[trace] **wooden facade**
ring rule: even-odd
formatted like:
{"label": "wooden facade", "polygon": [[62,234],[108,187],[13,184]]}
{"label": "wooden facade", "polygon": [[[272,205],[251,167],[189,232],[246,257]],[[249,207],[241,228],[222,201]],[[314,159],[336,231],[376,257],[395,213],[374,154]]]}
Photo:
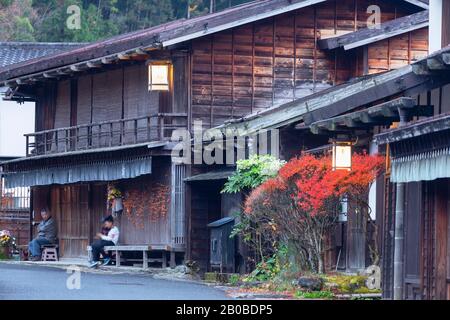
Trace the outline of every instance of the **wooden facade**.
{"label": "wooden facade", "polygon": [[392,1],[346,1],[328,1],[322,4],[310,7],[201,38],[192,42],[192,119],[201,120],[206,127],[214,127],[233,117],[240,117],[289,102],[344,82],[356,77],[395,69],[408,64],[427,55],[428,49],[428,32],[425,28],[379,42],[351,51],[340,51],[328,52],[319,48],[317,44],[319,39],[366,28],[369,15],[366,9],[371,5],[380,5],[382,22],[408,15],[414,12],[412,8]]}
{"label": "wooden facade", "polygon": [[[208,268],[209,236],[208,223],[230,215],[230,200],[219,194],[224,181],[213,181],[191,184],[182,189],[181,177],[199,174],[198,168],[187,166],[183,170],[172,169],[169,145],[149,146],[154,142],[166,142],[175,128],[191,129],[194,121],[201,120],[204,127],[216,127],[228,121],[292,102],[345,83],[355,78],[399,68],[427,55],[427,27],[348,51],[341,50],[329,51],[318,48],[318,40],[366,28],[369,5],[380,5],[382,22],[416,13],[420,9],[406,2],[382,0],[330,0],[296,9],[208,34],[208,23],[221,18],[220,14],[193,20],[192,24],[206,34],[163,47],[165,42],[176,41],[168,37],[186,30],[176,22],[133,35],[127,43],[125,35],[104,44],[118,50],[104,53],[102,43],[91,45],[82,50],[61,56],[59,60],[20,66],[7,72],[6,83],[17,89],[17,101],[24,95],[36,99],[36,133],[30,134],[27,149],[28,158],[21,163],[4,165],[12,172],[66,165],[75,166],[78,162],[123,161],[129,157],[152,156],[152,173],[120,181],[86,181],[69,185],[33,186],[33,209],[36,215],[45,205],[50,208],[58,222],[62,256],[75,257],[86,255],[85,248],[99,227],[99,219],[106,214],[106,184],[114,182],[126,193],[136,189],[145,199],[148,188],[157,183],[169,187],[171,210],[164,219],[152,220],[150,210],[144,206],[144,224],[139,227],[123,213],[119,220],[121,231],[121,244],[165,244],[186,250],[186,259],[197,261],[204,271]],[[281,154],[287,160],[304,149],[322,146],[327,140],[322,137],[311,138],[311,132],[300,138],[297,130],[291,126],[281,131]],[[171,70],[169,91],[148,91],[148,62],[170,60]],[[158,30],[160,38],[155,40],[154,30]],[[333,261],[328,264],[333,268],[337,262]],[[53,66],[41,71],[43,65]]]}

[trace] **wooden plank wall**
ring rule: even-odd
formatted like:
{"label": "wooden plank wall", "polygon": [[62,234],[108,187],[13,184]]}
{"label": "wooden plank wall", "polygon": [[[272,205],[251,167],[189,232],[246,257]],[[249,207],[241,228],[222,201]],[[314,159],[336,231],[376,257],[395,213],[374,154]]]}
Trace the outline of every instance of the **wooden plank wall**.
{"label": "wooden plank wall", "polygon": [[[367,7],[375,4],[381,6],[382,22],[416,12],[414,7],[395,1],[377,0],[342,0],[331,1],[272,18],[267,19],[201,38],[192,42],[192,120],[202,120],[205,127],[220,125],[227,119],[239,117],[290,101],[348,80],[353,77],[365,74],[362,65],[363,54],[361,50],[355,50],[351,52],[323,51],[317,48],[317,40],[366,27],[368,18]],[[411,38],[411,51],[406,55],[414,57],[413,44],[422,33]],[[372,63],[377,63],[374,68],[380,68],[378,58],[373,57]],[[391,63],[390,67],[399,66],[397,62]],[[377,52],[376,48],[371,51]]]}
{"label": "wooden plank wall", "polygon": [[70,110],[71,106],[70,101],[71,93],[70,88],[70,80],[66,80],[58,83],[57,86],[57,95],[56,104],[57,106],[55,114],[55,128],[62,127],[70,127],[70,114],[71,114]]}
{"label": "wooden plank wall", "polygon": [[42,85],[37,88],[37,94],[38,98],[36,102],[36,112],[35,125],[36,131],[40,131],[52,129],[54,128],[55,117],[56,103],[56,96],[57,88],[56,83],[50,82]]}
{"label": "wooden plank wall", "polygon": [[369,74],[377,73],[399,68],[418,60],[428,55],[428,28],[425,28],[414,31],[372,44],[368,46]]}
{"label": "wooden plank wall", "polygon": [[448,287],[447,283],[449,263],[450,254],[448,250],[448,236],[449,214],[448,206],[450,179],[441,179],[434,182],[436,186],[435,197],[435,216],[436,222],[435,233],[436,274],[435,299],[441,300],[450,299],[450,296],[447,296]]}
{"label": "wooden plank wall", "polygon": [[406,195],[407,199],[406,204],[406,212],[404,224],[405,224],[405,248],[404,252],[405,266],[405,287],[404,291],[405,299],[412,300],[421,300],[421,258],[421,216],[422,210],[421,195],[422,191],[420,182],[416,182],[414,183],[408,183],[406,187]]}
{"label": "wooden plank wall", "polygon": [[421,251],[422,259],[421,265],[422,271],[422,297],[427,300],[436,298],[436,250],[435,239],[436,231],[435,202],[435,186],[433,182],[424,182],[423,187],[423,209],[424,207],[422,218],[422,253]]}
{"label": "wooden plank wall", "polygon": [[221,199],[220,192],[222,185],[211,182],[207,183],[196,183],[189,186],[191,193],[190,212],[188,224],[188,239],[189,243],[188,258],[193,261],[196,261],[203,272],[207,271],[209,267],[210,247],[210,231],[207,227],[208,224],[221,218]]}
{"label": "wooden plank wall", "polygon": [[[130,215],[123,213],[118,221],[121,234],[120,243],[128,245],[159,244],[171,245],[171,237],[169,216],[170,212],[170,203],[167,203],[167,212],[157,220],[151,219],[149,205],[145,204],[146,199],[153,197],[151,186],[157,184],[162,184],[170,188],[171,180],[171,165],[167,158],[160,158],[154,157],[152,165],[153,174],[140,177],[134,179],[121,181],[119,187],[126,197],[127,192],[137,190],[142,196],[142,203],[135,205],[144,207],[144,215],[138,217],[134,214]],[[167,195],[167,198],[170,202],[170,190]]]}
{"label": "wooden plank wall", "polygon": [[[101,230],[101,219],[111,213],[106,208],[107,188],[106,183],[92,183],[90,184],[82,184],[62,186],[40,187],[34,188],[34,202],[36,219],[40,220],[39,213],[42,208],[48,207],[58,224],[58,234],[61,256],[74,258],[87,256],[86,246],[94,240],[94,235]],[[171,245],[169,218],[169,212],[162,218],[157,221],[150,220],[148,207],[145,207],[143,221],[137,221],[136,216],[131,217],[124,213],[115,220],[121,232],[119,242],[124,245],[159,244]],[[148,191],[148,186],[154,183],[170,184],[170,162],[154,160],[154,174],[120,182],[119,187],[124,194],[133,189],[138,189],[142,194],[143,202],[152,196]],[[167,196],[170,200],[170,191]]]}
{"label": "wooden plank wall", "polygon": [[[70,81],[63,81],[58,83],[58,91],[55,98],[56,110],[56,127],[66,127],[71,125],[70,109],[72,100],[76,103],[75,110],[72,110],[77,125],[87,124],[91,123],[150,115],[160,112],[160,92],[148,92],[148,73],[146,65],[143,62],[135,65],[129,65],[122,68],[117,68],[96,73],[83,75],[75,79],[77,85],[71,87],[78,92],[74,97],[71,93]],[[187,112],[187,102],[182,106],[178,106],[179,112]],[[184,64],[179,71],[181,77],[185,77],[186,72]],[[43,90],[40,94],[42,96],[48,95],[48,92]],[[166,106],[167,111],[171,112],[171,106]],[[180,97],[184,96],[180,93]]]}
{"label": "wooden plank wall", "polygon": [[430,91],[425,91],[421,93],[415,97],[420,105],[430,105],[434,106],[434,115],[437,115],[450,112],[450,84],[445,85]]}
{"label": "wooden plank wall", "polygon": [[86,256],[86,248],[92,238],[92,234],[90,234],[90,221],[89,194],[89,185],[84,185],[58,186],[53,186],[51,192],[51,204],[50,206],[54,216],[58,223],[58,235],[61,255],[65,257],[79,257]]}

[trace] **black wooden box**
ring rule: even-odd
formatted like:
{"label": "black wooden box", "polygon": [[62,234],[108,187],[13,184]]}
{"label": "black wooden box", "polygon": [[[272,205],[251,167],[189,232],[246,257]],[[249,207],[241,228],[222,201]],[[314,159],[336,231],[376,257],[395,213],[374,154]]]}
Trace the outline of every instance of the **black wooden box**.
{"label": "black wooden box", "polygon": [[210,232],[210,263],[211,271],[218,270],[222,273],[224,272],[229,273],[235,273],[235,238],[230,238],[234,225],[234,218],[227,217],[209,224]]}

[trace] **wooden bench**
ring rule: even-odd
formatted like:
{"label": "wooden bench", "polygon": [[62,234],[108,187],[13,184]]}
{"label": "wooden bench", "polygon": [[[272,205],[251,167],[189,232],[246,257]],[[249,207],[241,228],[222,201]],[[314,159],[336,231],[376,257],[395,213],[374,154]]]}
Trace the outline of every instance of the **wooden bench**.
{"label": "wooden bench", "polygon": [[[120,267],[122,261],[120,254],[122,252],[142,252],[143,256],[143,268],[147,270],[149,262],[157,262],[161,263],[163,268],[167,268],[167,258],[166,253],[170,252],[171,255],[170,264],[171,267],[175,267],[175,253],[170,246],[166,245],[118,245],[116,246],[105,246],[104,250],[110,252],[115,252],[116,267]],[[161,258],[149,258],[149,252],[161,252]],[[88,254],[91,259],[91,254],[92,248],[88,245]],[[129,258],[128,261],[132,261]]]}

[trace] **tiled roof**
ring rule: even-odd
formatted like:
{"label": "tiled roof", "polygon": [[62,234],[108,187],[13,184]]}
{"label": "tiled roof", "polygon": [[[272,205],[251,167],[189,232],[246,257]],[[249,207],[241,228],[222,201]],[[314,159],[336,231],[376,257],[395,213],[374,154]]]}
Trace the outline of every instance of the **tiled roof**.
{"label": "tiled roof", "polygon": [[46,43],[24,42],[0,42],[0,68],[17,63],[41,57],[58,53],[80,47],[82,44],[74,43]]}

